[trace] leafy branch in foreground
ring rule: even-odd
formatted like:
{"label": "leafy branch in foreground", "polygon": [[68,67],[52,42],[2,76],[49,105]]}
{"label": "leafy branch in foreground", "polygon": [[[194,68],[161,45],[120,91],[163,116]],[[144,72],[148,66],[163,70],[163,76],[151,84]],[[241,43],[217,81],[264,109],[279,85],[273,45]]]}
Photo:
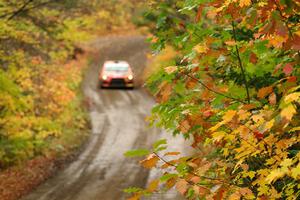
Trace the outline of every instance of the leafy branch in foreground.
{"label": "leafy branch in foreground", "polygon": [[[155,52],[170,46],[177,52],[171,66],[163,65],[159,71],[151,76],[147,84],[159,104],[152,109],[151,123],[166,129],[176,135],[180,135],[193,141],[191,145],[196,151],[188,157],[177,155],[176,159],[169,160],[157,153],[153,153],[140,163],[145,166],[150,161],[150,166],[160,168],[163,174],[160,180],[165,189],[175,188],[188,199],[298,199],[300,195],[300,123],[299,51],[300,49],[299,14],[300,2],[287,0],[282,1],[276,0],[253,1],[247,0],[205,0],[197,1],[182,0],[178,1],[152,1],[152,9],[148,11],[148,22],[154,35],[152,39]],[[136,193],[136,200],[142,197],[143,193]],[[156,164],[163,161],[163,165]]]}

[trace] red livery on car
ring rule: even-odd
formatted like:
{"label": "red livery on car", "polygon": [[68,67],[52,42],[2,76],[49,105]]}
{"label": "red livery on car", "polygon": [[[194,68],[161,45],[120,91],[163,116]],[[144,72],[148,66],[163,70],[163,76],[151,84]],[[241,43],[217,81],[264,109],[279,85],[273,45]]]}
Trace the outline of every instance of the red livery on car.
{"label": "red livery on car", "polygon": [[117,87],[134,88],[134,80],[133,72],[128,62],[124,61],[106,61],[103,66],[102,69],[99,74],[99,80],[101,88]]}

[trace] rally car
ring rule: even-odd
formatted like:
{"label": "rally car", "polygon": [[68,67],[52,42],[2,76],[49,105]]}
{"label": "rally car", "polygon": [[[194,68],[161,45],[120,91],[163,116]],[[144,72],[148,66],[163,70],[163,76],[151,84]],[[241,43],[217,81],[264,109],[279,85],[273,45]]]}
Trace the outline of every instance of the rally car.
{"label": "rally car", "polygon": [[119,87],[130,88],[134,88],[134,79],[133,72],[128,62],[124,61],[108,61],[104,62],[103,66],[99,74],[99,81],[101,88],[110,88],[114,87],[121,88]]}

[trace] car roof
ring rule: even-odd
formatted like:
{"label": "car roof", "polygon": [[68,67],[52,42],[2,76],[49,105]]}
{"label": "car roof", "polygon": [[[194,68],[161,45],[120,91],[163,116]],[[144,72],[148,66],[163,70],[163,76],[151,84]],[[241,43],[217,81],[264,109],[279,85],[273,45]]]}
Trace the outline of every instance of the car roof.
{"label": "car roof", "polygon": [[108,61],[106,61],[104,62],[104,66],[114,65],[113,66],[117,65],[121,66],[125,66],[129,67],[129,63],[125,61],[121,61],[117,60],[114,61],[112,60]]}

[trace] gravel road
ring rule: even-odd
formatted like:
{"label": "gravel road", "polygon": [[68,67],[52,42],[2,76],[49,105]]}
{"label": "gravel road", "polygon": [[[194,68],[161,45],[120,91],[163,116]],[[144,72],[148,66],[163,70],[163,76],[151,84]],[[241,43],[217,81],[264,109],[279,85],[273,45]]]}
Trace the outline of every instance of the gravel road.
{"label": "gravel road", "polygon": [[[148,148],[155,140],[168,137],[158,129],[154,128],[149,128],[145,121],[145,117],[149,115],[154,102],[152,98],[140,88],[132,90],[108,89],[102,90],[98,88],[98,83],[97,78],[100,67],[105,60],[127,60],[132,66],[137,77],[140,77],[147,62],[148,45],[144,42],[144,38],[140,36],[118,36],[99,39],[90,44],[98,53],[97,58],[91,64],[86,74],[83,85],[84,93],[91,103],[90,114],[92,125],[92,132],[88,144],[77,160],[72,163],[62,171],[35,190],[34,192],[22,200],[119,200],[126,199],[126,195],[121,191],[125,188],[132,186],[136,186],[145,187],[151,178],[157,176],[157,172],[145,170],[139,165],[137,160],[123,157],[123,153],[131,149],[140,148]],[[174,191],[167,194],[158,194],[147,199],[169,200],[179,199]],[[181,150],[183,147],[183,140],[173,139],[171,144]]]}

